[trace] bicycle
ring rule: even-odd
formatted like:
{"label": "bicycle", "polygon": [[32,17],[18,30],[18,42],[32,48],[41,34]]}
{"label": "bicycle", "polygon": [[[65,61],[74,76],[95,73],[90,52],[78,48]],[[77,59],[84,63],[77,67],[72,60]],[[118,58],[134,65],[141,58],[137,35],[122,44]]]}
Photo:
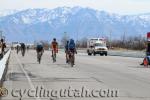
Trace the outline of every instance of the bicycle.
{"label": "bicycle", "polygon": [[37,55],[37,59],[40,65],[41,62],[42,52],[38,52]]}

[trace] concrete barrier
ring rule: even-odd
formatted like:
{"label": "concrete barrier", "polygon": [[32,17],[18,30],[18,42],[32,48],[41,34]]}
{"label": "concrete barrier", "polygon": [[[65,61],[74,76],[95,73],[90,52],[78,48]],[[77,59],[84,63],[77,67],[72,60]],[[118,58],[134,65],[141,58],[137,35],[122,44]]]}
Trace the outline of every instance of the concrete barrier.
{"label": "concrete barrier", "polygon": [[11,50],[8,50],[8,51],[0,61],[0,84],[1,84],[3,80],[3,76],[5,72],[8,59],[10,55]]}

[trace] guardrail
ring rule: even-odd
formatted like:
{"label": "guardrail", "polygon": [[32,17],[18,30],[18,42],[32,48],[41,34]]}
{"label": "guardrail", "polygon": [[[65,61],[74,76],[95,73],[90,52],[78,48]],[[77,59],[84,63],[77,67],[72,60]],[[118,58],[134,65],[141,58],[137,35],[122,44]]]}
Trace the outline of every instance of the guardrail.
{"label": "guardrail", "polygon": [[7,62],[10,55],[11,50],[8,50],[6,54],[4,56],[0,61],[0,84],[2,84],[3,79],[6,69]]}

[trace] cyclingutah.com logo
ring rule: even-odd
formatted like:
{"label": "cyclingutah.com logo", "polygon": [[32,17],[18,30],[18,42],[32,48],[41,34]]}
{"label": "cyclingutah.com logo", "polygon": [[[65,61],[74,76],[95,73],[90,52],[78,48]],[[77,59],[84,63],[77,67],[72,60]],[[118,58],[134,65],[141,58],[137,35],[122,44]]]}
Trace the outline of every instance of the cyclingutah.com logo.
{"label": "cyclingutah.com logo", "polygon": [[8,90],[4,87],[0,87],[0,97],[3,97],[8,95]]}
{"label": "cyclingutah.com logo", "polygon": [[36,86],[35,88],[29,89],[31,88],[25,89],[18,88],[14,89],[8,91],[6,88],[2,87],[0,89],[0,96],[6,97],[9,94],[8,98],[10,96],[14,98],[18,98],[20,100],[24,100],[24,98],[38,98],[49,99],[47,100],[52,99],[59,99],[63,98],[61,99],[72,98],[117,98],[118,96],[118,92],[120,92],[116,89],[104,89],[98,88],[100,89],[94,89],[90,88],[90,89],[84,86],[76,88],[70,87],[72,86],[61,88],[53,89],[45,88],[42,86]]}

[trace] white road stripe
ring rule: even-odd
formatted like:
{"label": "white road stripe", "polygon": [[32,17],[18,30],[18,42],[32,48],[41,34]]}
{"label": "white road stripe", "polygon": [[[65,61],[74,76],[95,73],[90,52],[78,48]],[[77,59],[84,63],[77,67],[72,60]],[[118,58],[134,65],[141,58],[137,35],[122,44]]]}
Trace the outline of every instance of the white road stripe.
{"label": "white road stripe", "polygon": [[[20,66],[20,67],[24,73],[26,77],[31,88],[35,90],[35,88],[29,76],[25,70],[24,71],[23,65],[22,65],[20,60],[18,58],[16,54],[14,53],[16,59]],[[37,97],[33,97],[37,100],[42,100],[38,97],[36,98]]]}

